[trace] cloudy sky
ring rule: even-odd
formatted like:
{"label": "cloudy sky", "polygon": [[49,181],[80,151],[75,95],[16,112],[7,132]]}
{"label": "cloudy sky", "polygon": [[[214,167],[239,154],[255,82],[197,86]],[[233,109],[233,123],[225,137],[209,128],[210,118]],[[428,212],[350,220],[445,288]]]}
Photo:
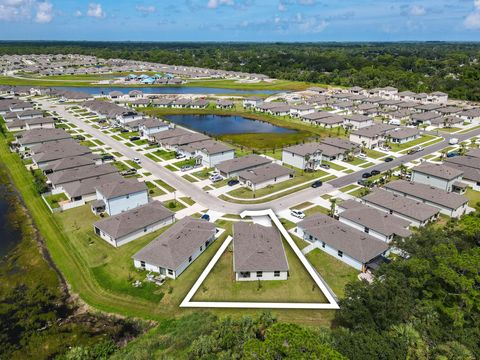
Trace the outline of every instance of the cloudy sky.
{"label": "cloudy sky", "polygon": [[186,0],[99,0],[94,2],[79,0],[0,0],[0,40],[110,40],[183,41],[384,41],[407,40],[453,40],[457,41],[480,40],[480,0],[430,0],[426,1],[392,0]]}

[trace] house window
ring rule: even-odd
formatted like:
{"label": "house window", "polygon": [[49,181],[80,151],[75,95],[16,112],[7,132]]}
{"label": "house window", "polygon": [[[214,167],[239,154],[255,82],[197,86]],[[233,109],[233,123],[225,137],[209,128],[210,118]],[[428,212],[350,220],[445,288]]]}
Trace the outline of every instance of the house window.
{"label": "house window", "polygon": [[339,250],[338,251],[338,257],[343,257],[343,252]]}
{"label": "house window", "polygon": [[173,270],[169,269],[168,270],[168,275],[173,275],[174,274]]}
{"label": "house window", "polygon": [[280,277],[280,271],[274,271],[274,277]]}
{"label": "house window", "polygon": [[147,228],[144,228],[144,232],[147,232]]}
{"label": "house window", "polygon": [[369,228],[365,227],[364,230],[364,232],[368,234],[369,232]]}
{"label": "house window", "polygon": [[243,278],[250,278],[250,272],[240,272],[240,277]]}
{"label": "house window", "polygon": [[263,276],[263,272],[261,271],[257,271],[256,274],[257,277],[262,277]]}
{"label": "house window", "polygon": [[126,198],[129,199],[129,195],[126,195]]}
{"label": "house window", "polygon": [[145,265],[145,261],[141,261],[140,264],[142,268],[145,268],[146,264]]}
{"label": "house window", "polygon": [[389,210],[389,214],[392,215],[393,214],[393,210]]}
{"label": "house window", "polygon": [[325,248],[326,244],[325,242],[322,242],[322,248]]}
{"label": "house window", "polygon": [[192,256],[190,256],[188,260],[190,263],[192,260]]}
{"label": "house window", "polygon": [[311,235],[309,235],[309,240],[313,240],[313,236]]}
{"label": "house window", "polygon": [[201,246],[200,249],[200,251],[203,251],[203,246]]}

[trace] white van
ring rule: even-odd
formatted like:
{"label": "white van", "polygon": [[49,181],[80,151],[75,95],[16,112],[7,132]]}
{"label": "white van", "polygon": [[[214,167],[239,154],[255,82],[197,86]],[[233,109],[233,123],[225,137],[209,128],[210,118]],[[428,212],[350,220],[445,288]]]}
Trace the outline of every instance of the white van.
{"label": "white van", "polygon": [[401,125],[401,121],[397,119],[393,119],[389,121],[389,125]]}
{"label": "white van", "polygon": [[449,140],[449,144],[451,145],[455,145],[458,144],[459,140],[458,138],[452,138]]}

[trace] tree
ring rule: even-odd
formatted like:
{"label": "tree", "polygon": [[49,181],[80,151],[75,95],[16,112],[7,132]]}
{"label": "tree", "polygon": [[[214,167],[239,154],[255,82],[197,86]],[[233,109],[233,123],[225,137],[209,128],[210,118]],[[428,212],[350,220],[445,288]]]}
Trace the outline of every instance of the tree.
{"label": "tree", "polygon": [[337,199],[335,198],[331,198],[329,199],[330,203],[330,206],[329,215],[332,217],[336,216],[335,215]]}

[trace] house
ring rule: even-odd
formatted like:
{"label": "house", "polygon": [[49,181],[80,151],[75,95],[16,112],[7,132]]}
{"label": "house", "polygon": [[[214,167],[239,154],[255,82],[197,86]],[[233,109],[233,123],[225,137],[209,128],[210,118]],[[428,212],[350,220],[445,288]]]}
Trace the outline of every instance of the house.
{"label": "house", "polygon": [[273,160],[257,155],[247,155],[242,157],[236,158],[229,160],[223,161],[217,164],[215,168],[225,178],[229,178],[237,176],[240,172],[253,169],[265,165],[270,164]]}
{"label": "house", "polygon": [[191,101],[191,100],[187,98],[183,98],[181,99],[177,99],[171,102],[170,106],[173,108],[186,108],[190,107]]}
{"label": "house", "polygon": [[149,118],[142,121],[138,128],[141,135],[142,136],[148,138],[152,137],[152,135],[157,133],[160,132],[168,130],[170,128],[168,123],[163,122],[157,119],[153,119]]}
{"label": "house", "polygon": [[66,158],[86,155],[91,154],[91,150],[87,147],[79,144],[69,137],[68,139],[50,142],[40,145],[33,146],[30,151],[32,155],[33,163],[40,168],[48,168],[49,164],[58,160]]}
{"label": "house", "polygon": [[83,166],[87,166],[92,165],[97,163],[97,161],[99,165],[101,162],[101,156],[96,154],[85,154],[87,155],[75,156],[69,157],[56,160],[46,164],[42,168],[45,174],[47,174],[64,170],[82,167]]}
{"label": "house", "polygon": [[384,185],[384,189],[398,195],[415,200],[420,201],[425,204],[438,208],[442,214],[457,218],[466,213],[467,210],[468,200],[465,196],[439,189],[439,188],[419,183],[414,183],[403,180],[397,180]]}
{"label": "house", "polygon": [[233,108],[235,104],[233,101],[227,100],[217,100],[216,103],[216,108],[223,109],[229,109]]}
{"label": "house", "polygon": [[215,241],[216,228],[213,223],[203,220],[190,217],[186,217],[177,222],[142,249],[133,256],[134,264],[136,268],[154,272],[169,278],[175,279]]}
{"label": "house", "polygon": [[119,124],[124,125],[130,122],[131,122],[143,119],[143,115],[134,111],[129,111],[125,110],[127,111],[123,111],[115,116],[115,119]]}
{"label": "house", "polygon": [[106,183],[110,183],[116,181],[120,181],[124,178],[118,173],[112,173],[104,175],[100,175],[96,177],[88,178],[62,185],[62,187],[52,191],[53,194],[57,194],[63,192],[68,198],[70,202],[69,208],[85,205],[85,203],[90,202],[95,203],[97,198],[96,191],[96,187]]}
{"label": "house", "polygon": [[302,104],[300,105],[294,105],[290,107],[290,116],[295,117],[302,117],[308,114],[310,114],[315,112],[315,107],[312,105]]}
{"label": "house", "polygon": [[118,247],[136,239],[173,223],[175,218],[175,214],[163,206],[161,202],[155,201],[104,219],[94,223],[94,233],[99,236],[113,246]]}
{"label": "house", "polygon": [[286,116],[290,115],[290,105],[284,105],[277,103],[278,105],[268,110],[268,111],[271,115],[278,116]]}
{"label": "house", "polygon": [[131,99],[139,99],[143,97],[144,93],[140,90],[132,90],[128,92],[128,97]]}
{"label": "house", "polygon": [[109,93],[109,98],[113,100],[116,100],[122,98],[124,94],[122,92],[118,91],[112,91],[110,92]]}
{"label": "house", "polygon": [[142,99],[138,99],[131,102],[130,103],[131,106],[137,108],[144,107],[142,108],[147,107],[150,105],[151,101],[148,99],[140,98]]}
{"label": "house", "polygon": [[25,131],[16,135],[17,139],[17,143],[19,147],[19,151],[24,151],[28,148],[30,148],[33,146],[50,142],[60,140],[71,139],[71,135],[63,129],[35,129],[31,130]]}
{"label": "house", "polygon": [[[43,111],[35,109],[31,110],[29,110],[14,112],[12,112],[12,115],[16,117],[17,119],[22,120],[27,120],[36,118],[41,117],[43,117]],[[6,119],[5,119],[6,121],[8,120]]]}
{"label": "house", "polygon": [[146,184],[135,179],[120,179],[122,180],[102,184],[97,186],[96,189],[97,204],[95,213],[102,209],[101,203],[103,203],[103,209],[110,217],[135,208],[139,206],[147,204],[149,200]]}
{"label": "house", "polygon": [[413,101],[415,97],[416,94],[414,92],[408,91],[397,92],[396,97],[397,99],[403,101]]}
{"label": "house", "polygon": [[386,139],[387,139],[391,142],[397,144],[403,144],[414,140],[420,137],[420,133],[418,129],[417,128],[401,127],[400,127],[393,130],[388,131],[385,135],[386,135]]}
{"label": "house", "polygon": [[70,169],[58,171],[47,175],[48,182],[54,189],[61,188],[65,184],[76,182],[84,179],[93,178],[104,175],[118,172],[117,168],[110,164],[93,165],[84,166],[77,168]]}
{"label": "house", "polygon": [[301,144],[287,147],[282,150],[282,162],[284,163],[303,170],[317,170],[322,162],[322,151],[320,148],[320,143],[311,142],[313,143]]}
{"label": "house", "polygon": [[381,211],[372,207],[367,206],[356,200],[345,200],[336,206],[338,210],[338,217],[339,221],[356,229],[362,231],[387,243],[391,242],[395,236],[402,237],[407,237],[411,235],[411,231],[409,230],[410,222],[406,220],[397,217]]}
{"label": "house", "polygon": [[155,142],[160,143],[165,140],[167,139],[176,137],[184,135],[190,134],[191,132],[181,128],[170,128],[167,130],[155,133],[150,137],[153,138]]}
{"label": "house", "polygon": [[198,99],[196,100],[192,100],[191,104],[190,102],[190,107],[193,109],[204,109],[208,107],[209,103],[209,101],[204,99]]}
{"label": "house", "polygon": [[341,149],[344,152],[350,152],[354,154],[356,154],[360,152],[360,146],[348,140],[334,137],[326,137],[321,140],[321,143]]}
{"label": "house", "polygon": [[355,115],[348,115],[344,117],[344,126],[355,130],[369,126],[374,124],[374,119],[367,116],[358,114],[353,114]]}
{"label": "house", "polygon": [[475,150],[470,150],[466,156],[458,156],[444,159],[444,165],[454,168],[463,172],[463,177],[462,182],[467,184],[477,191],[480,191],[480,159],[476,154]]}
{"label": "house", "polygon": [[178,153],[184,154],[190,158],[195,157],[201,158],[201,163],[209,168],[214,167],[218,164],[222,162],[234,159],[234,149],[231,147],[220,142],[213,140],[209,139],[203,141],[191,143],[183,146],[180,146],[177,150]]}
{"label": "house", "polygon": [[449,192],[454,191],[460,191],[457,186],[461,181],[463,177],[463,171],[441,164],[437,164],[426,162],[423,163],[411,169],[412,171],[411,178],[411,182],[423,184],[435,187]]}
{"label": "house", "polygon": [[281,236],[278,230],[274,227],[269,227],[250,222],[236,222],[233,227],[233,267],[236,281],[280,280],[288,280],[289,268],[287,259]]}
{"label": "house", "polygon": [[246,108],[256,108],[263,100],[262,98],[253,96],[253,97],[244,98],[243,102],[243,107]]}
{"label": "house", "polygon": [[303,121],[318,125],[327,128],[331,128],[335,127],[340,126],[344,123],[344,117],[336,115],[326,112],[321,111],[319,112],[315,112],[302,116],[301,118]]}
{"label": "house", "polygon": [[277,164],[272,163],[257,167],[248,170],[244,170],[238,173],[238,178],[241,184],[246,186],[253,191],[291,179],[294,175],[294,170],[285,167]]}
{"label": "house", "polygon": [[474,108],[466,110],[465,110],[457,114],[461,119],[472,123],[479,123],[480,121],[480,108]]}
{"label": "house", "polygon": [[411,226],[417,227],[421,227],[436,220],[440,211],[438,208],[423,203],[423,202],[402,196],[396,194],[382,189],[376,189],[376,190],[362,198],[362,202],[367,205],[382,211],[406,220],[410,222]]}
{"label": "house", "polygon": [[154,99],[151,106],[161,108],[166,108],[171,106],[173,102],[174,101],[169,99],[163,98],[159,99]]}
{"label": "house", "polygon": [[427,100],[431,102],[443,104],[446,104],[448,101],[448,94],[442,92],[436,91],[438,92],[434,92],[428,95]]}
{"label": "house", "polygon": [[208,140],[211,139],[206,135],[202,134],[193,132],[189,132],[186,134],[174,137],[171,137],[157,141],[161,146],[168,150],[177,150],[179,147],[197,142]]}
{"label": "house", "polygon": [[382,146],[385,141],[385,136],[388,131],[396,128],[395,126],[387,124],[380,123],[361,128],[353,132],[349,136],[349,140],[354,143],[361,145],[363,145],[368,148],[372,149],[378,146]]}
{"label": "house", "polygon": [[386,256],[389,251],[389,244],[366,233],[358,230],[321,213],[317,213],[304,219],[297,224],[296,232],[299,237],[312,244],[316,244],[319,249],[334,257],[352,267],[362,272],[366,271],[369,262],[381,256]]}

